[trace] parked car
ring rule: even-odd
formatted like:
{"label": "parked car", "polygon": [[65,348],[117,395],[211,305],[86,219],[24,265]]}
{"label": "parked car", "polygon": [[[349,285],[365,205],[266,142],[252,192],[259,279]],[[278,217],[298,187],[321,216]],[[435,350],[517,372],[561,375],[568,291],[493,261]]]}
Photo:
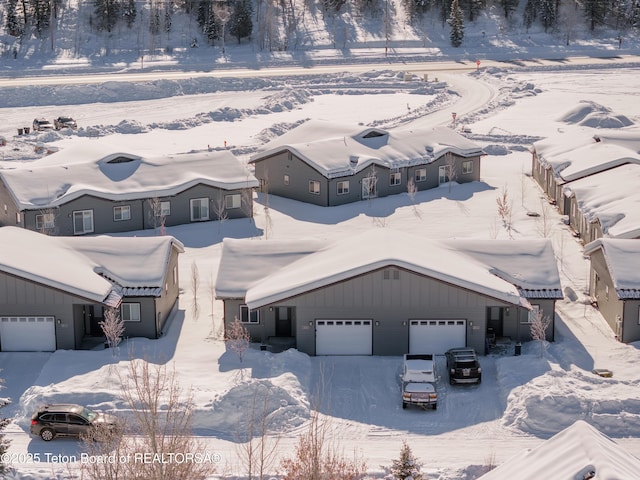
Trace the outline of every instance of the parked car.
{"label": "parked car", "polygon": [[65,128],[77,129],[77,124],[76,120],[71,117],[67,116],[60,116],[54,120],[54,129],[59,130]]}
{"label": "parked car", "polygon": [[435,410],[437,407],[437,392],[436,388],[437,378],[434,358],[432,354],[405,354],[403,360],[403,369],[401,377],[402,385],[402,408],[405,409],[411,404],[420,406],[424,408],[428,406]]}
{"label": "parked car", "polygon": [[40,408],[31,418],[30,433],[40,437],[45,441],[50,441],[57,437],[85,437],[99,439],[104,428],[113,432],[119,428],[116,416],[93,411],[78,404],[51,404]]}
{"label": "parked car", "polygon": [[481,383],[482,371],[475,350],[465,347],[449,349],[446,353],[447,369],[449,373],[449,380],[451,385],[458,383]]}
{"label": "parked car", "polygon": [[43,118],[36,118],[33,122],[33,131],[38,131],[49,130],[53,128],[53,127],[52,123],[48,120]]}

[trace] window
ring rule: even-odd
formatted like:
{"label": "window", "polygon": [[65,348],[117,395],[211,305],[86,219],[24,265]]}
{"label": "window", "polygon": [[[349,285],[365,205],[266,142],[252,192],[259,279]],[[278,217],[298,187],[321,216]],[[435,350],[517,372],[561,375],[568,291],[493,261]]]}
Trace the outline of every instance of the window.
{"label": "window", "polygon": [[74,234],[83,234],[90,233],[94,231],[93,210],[85,210],[81,211],[73,211],[73,218]]}
{"label": "window", "polygon": [[239,194],[232,194],[230,195],[225,195],[225,208],[227,209],[231,209],[240,208],[241,204],[241,195]]}
{"label": "window", "polygon": [[114,215],[114,221],[119,221],[130,220],[131,217],[130,212],[130,208],[129,204],[124,206],[120,206],[114,207],[113,211]]}
{"label": "window", "polygon": [[338,182],[337,183],[337,193],[338,195],[347,194],[349,193],[349,181],[340,181]]}
{"label": "window", "polygon": [[464,161],[462,164],[462,173],[465,174],[471,174],[473,171],[473,162],[471,161]]}
{"label": "window", "polygon": [[124,322],[141,322],[140,311],[140,303],[121,303],[121,317]]}
{"label": "window", "polygon": [[36,215],[36,229],[39,230],[52,229],[55,225],[55,215],[52,213],[44,213],[46,214]]}
{"label": "window", "polygon": [[20,224],[22,220],[21,221],[22,216],[21,218],[21,214],[20,212],[16,212],[16,223],[19,224]]}
{"label": "window", "polygon": [[173,284],[176,285],[178,284],[178,271],[177,266],[174,266],[173,269]]}
{"label": "window", "polygon": [[415,182],[421,182],[426,181],[426,168],[420,168],[415,171]]}
{"label": "window", "polygon": [[290,176],[288,174],[284,174],[283,181],[284,185],[287,186],[290,184]]}
{"label": "window", "polygon": [[531,324],[536,320],[537,320],[540,314],[540,306],[538,305],[532,305],[532,309],[528,313],[527,319],[525,323],[530,324]]}
{"label": "window", "polygon": [[449,182],[450,176],[449,178],[448,171],[448,167],[446,166],[440,166],[439,169],[439,184],[443,184]]}
{"label": "window", "polygon": [[392,172],[390,175],[390,186],[394,186],[402,184],[401,183],[401,173],[399,172]]}
{"label": "window", "polygon": [[240,321],[243,323],[259,323],[259,310],[249,310],[248,305],[240,305]]}
{"label": "window", "polygon": [[399,273],[400,273],[398,269],[392,268],[394,269],[385,269],[383,272],[383,279],[386,280],[399,280]]}
{"label": "window", "polygon": [[170,201],[161,201],[160,204],[159,212],[160,216],[165,217],[170,215],[171,213],[171,206]]}
{"label": "window", "polygon": [[208,198],[198,198],[196,199],[191,199],[190,202],[191,217],[191,221],[202,221],[209,220],[209,202]]}
{"label": "window", "polygon": [[316,181],[309,181],[309,193],[317,195],[321,194],[320,193],[320,182]]}

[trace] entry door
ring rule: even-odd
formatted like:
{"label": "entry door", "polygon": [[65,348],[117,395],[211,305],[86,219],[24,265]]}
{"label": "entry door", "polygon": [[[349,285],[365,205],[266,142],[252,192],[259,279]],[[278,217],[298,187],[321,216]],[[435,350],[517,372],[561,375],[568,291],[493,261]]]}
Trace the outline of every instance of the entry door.
{"label": "entry door", "polygon": [[495,335],[496,338],[503,336],[503,307],[488,307],[487,329],[487,333]]}
{"label": "entry door", "polygon": [[292,330],[291,307],[276,307],[276,337],[292,337]]}

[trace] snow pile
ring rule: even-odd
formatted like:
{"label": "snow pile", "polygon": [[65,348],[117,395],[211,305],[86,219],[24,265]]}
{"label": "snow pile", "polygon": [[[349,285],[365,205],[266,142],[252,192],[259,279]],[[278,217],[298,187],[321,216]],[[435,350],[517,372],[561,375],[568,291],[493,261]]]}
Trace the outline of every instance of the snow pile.
{"label": "snow pile", "polygon": [[640,428],[640,399],[637,394],[639,382],[618,380],[614,378],[604,378],[575,367],[565,370],[554,364],[549,364],[550,370],[536,376],[544,362],[524,357],[518,362],[497,362],[499,379],[510,378],[510,373],[503,370],[513,368],[516,364],[521,363],[516,368],[533,368],[531,380],[514,388],[508,396],[503,422],[507,426],[514,427],[524,432],[544,437],[555,434],[559,429],[568,427],[578,420],[586,420],[604,433],[619,436],[635,436]]}
{"label": "snow pile", "polygon": [[632,125],[633,123],[629,118],[624,115],[615,115],[610,108],[602,106],[595,102],[583,100],[580,104],[568,111],[557,120],[570,124],[575,124],[595,128],[620,128]]}

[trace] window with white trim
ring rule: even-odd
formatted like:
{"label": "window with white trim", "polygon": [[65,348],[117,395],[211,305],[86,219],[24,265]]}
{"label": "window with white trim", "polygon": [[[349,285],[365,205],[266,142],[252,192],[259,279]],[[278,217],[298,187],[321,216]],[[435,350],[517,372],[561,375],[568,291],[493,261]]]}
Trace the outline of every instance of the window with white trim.
{"label": "window with white trim", "polygon": [[177,266],[174,265],[173,270],[173,276],[172,274],[173,280],[173,285],[177,285],[178,283],[178,270]]}
{"label": "window with white trim", "polygon": [[141,322],[141,309],[139,303],[122,303],[120,308],[121,312],[121,317],[124,322]]}
{"label": "window with white trim", "polygon": [[22,216],[20,212],[16,212],[16,224],[20,224],[22,221]]}
{"label": "window with white trim", "polygon": [[42,214],[36,215],[36,230],[42,230],[51,229],[55,227],[55,215],[52,213],[46,213]]}
{"label": "window with white trim", "polygon": [[190,202],[191,221],[202,221],[209,220],[209,198],[197,198],[195,199],[191,199]]}
{"label": "window with white trim", "polygon": [[415,182],[421,182],[426,181],[426,168],[420,168],[415,170]]}
{"label": "window with white trim", "polygon": [[473,161],[464,161],[462,164],[462,173],[465,174],[471,174],[473,171]]}
{"label": "window with white trim", "polygon": [[241,195],[239,194],[231,194],[229,195],[225,195],[225,208],[228,209],[233,209],[240,208],[241,206]]}
{"label": "window with white trim", "polygon": [[160,216],[165,217],[170,215],[171,213],[171,205],[170,201],[161,201],[160,204],[159,212]]}
{"label": "window with white trim", "polygon": [[532,305],[531,304],[532,308],[528,313],[526,321],[524,323],[528,324],[532,324],[533,322],[537,320],[540,314],[540,305]]}
{"label": "window with white trim", "polygon": [[338,182],[337,183],[337,193],[338,195],[347,194],[349,193],[349,181],[340,181]]}
{"label": "window with white trim", "polygon": [[260,322],[259,314],[259,310],[249,310],[248,305],[240,305],[240,321],[243,323],[251,323],[256,324]]}
{"label": "window with white trim", "polygon": [[283,184],[286,186],[288,186],[290,183],[290,176],[288,174],[284,174],[283,180]]}
{"label": "window with white trim", "polygon": [[390,186],[396,186],[401,184],[401,173],[399,172],[392,172],[391,174],[390,172],[390,177],[389,182]]}
{"label": "window with white trim", "polygon": [[118,221],[131,220],[130,207],[129,205],[125,205],[123,206],[117,206],[113,208],[113,215],[114,221]]}
{"label": "window with white trim", "polygon": [[318,181],[314,181],[310,180],[309,183],[309,193],[317,195],[321,194],[320,193],[320,182]]}
{"label": "window with white trim", "polygon": [[82,234],[91,233],[94,231],[93,210],[84,210],[80,211],[73,211],[73,220],[74,234]]}

